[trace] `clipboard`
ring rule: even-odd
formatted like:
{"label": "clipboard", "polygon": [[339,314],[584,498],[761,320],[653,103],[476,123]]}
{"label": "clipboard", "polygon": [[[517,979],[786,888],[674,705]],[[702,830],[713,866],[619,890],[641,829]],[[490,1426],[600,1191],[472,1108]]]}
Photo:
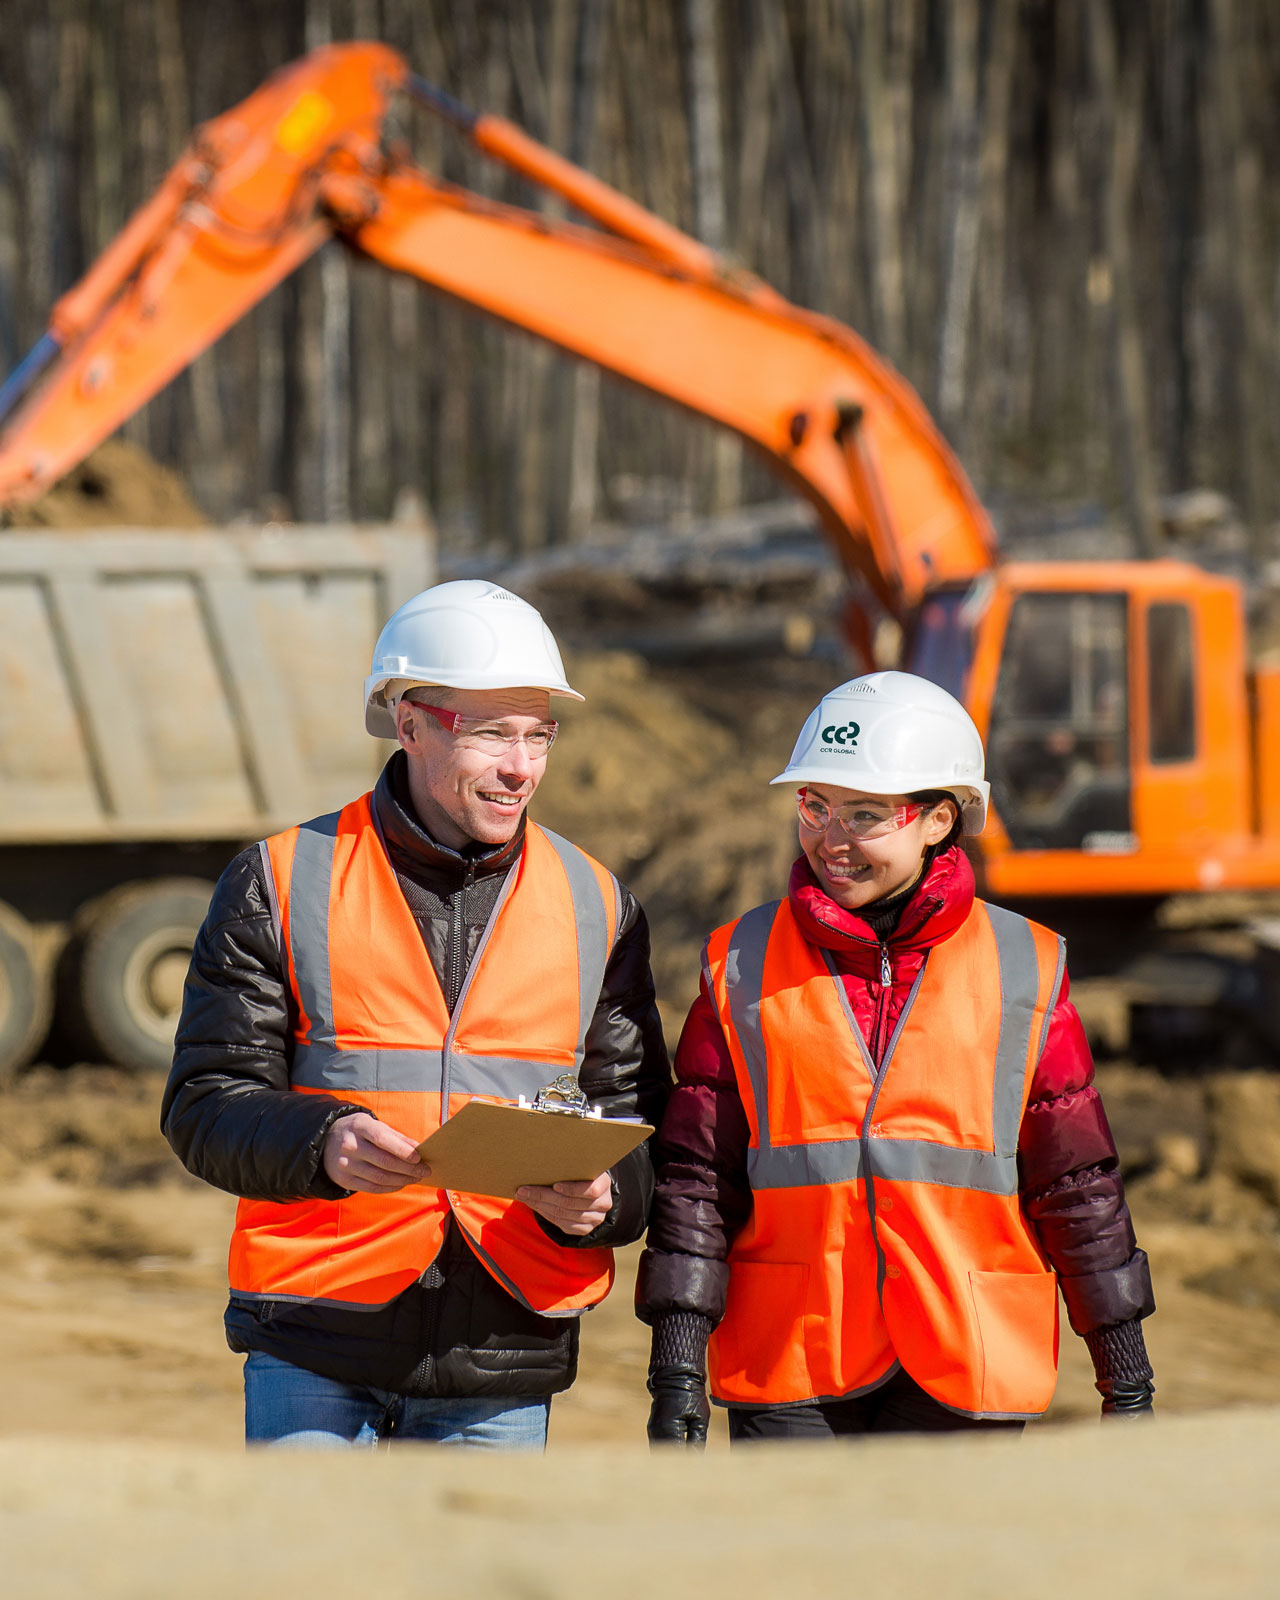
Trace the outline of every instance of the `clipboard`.
{"label": "clipboard", "polygon": [[[417,1147],[431,1171],[425,1182],[428,1186],[500,1198],[514,1199],[516,1189],[527,1184],[548,1186],[558,1181],[590,1181],[611,1167],[653,1134],[654,1127],[639,1120],[603,1118],[585,1111],[586,1101],[571,1078],[541,1091],[532,1104],[472,1099]],[[565,1098],[566,1104],[557,1104],[547,1098],[551,1093]]]}

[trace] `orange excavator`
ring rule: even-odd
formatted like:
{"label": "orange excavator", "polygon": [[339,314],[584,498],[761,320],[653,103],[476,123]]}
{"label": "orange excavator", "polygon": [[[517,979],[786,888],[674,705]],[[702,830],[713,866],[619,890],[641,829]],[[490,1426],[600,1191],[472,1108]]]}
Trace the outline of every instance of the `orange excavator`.
{"label": "orange excavator", "polygon": [[[1106,946],[1131,950],[1170,897],[1280,889],[1280,668],[1251,665],[1240,585],[1175,560],[1002,563],[990,522],[961,467],[913,390],[848,327],[801,308],[498,117],[476,114],[416,76],[394,50],[368,43],[327,47],[278,72],[241,105],[200,128],[161,186],[89,271],[54,307],[46,334],[0,389],[0,507],[38,496],[330,237],[737,433],[814,506],[848,572],[903,629],[903,663],[961,696],[986,739],[994,803],[979,862],[988,895],[1086,930],[1073,963]],[[1141,1008],[1162,1047],[1236,1025],[1270,1051],[1280,1040],[1256,961],[1195,956],[1182,966],[1148,969]],[[389,102],[406,94],[442,117],[477,148],[568,203],[586,226],[493,202],[427,175],[384,138]],[[866,656],[871,626],[863,608],[849,611],[851,642]]]}

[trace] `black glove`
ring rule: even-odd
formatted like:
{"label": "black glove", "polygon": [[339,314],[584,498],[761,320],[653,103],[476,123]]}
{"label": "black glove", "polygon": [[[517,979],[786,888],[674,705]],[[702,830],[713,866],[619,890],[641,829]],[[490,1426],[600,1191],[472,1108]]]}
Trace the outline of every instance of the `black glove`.
{"label": "black glove", "polygon": [[647,1384],[652,1400],[647,1432],[652,1444],[674,1443],[697,1449],[705,1448],[710,1418],[704,1375],[698,1368],[685,1365],[661,1365],[651,1370]]}
{"label": "black glove", "polygon": [[1154,1383],[1148,1378],[1133,1380],[1114,1378],[1099,1379],[1096,1386],[1103,1397],[1102,1406],[1102,1416],[1122,1418],[1153,1417]]}

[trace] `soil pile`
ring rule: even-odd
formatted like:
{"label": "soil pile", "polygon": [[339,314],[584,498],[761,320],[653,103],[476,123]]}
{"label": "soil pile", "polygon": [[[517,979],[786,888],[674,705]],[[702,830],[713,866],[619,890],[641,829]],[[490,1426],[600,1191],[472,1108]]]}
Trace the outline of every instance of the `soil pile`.
{"label": "soil pile", "polygon": [[188,495],[181,476],[158,462],[138,446],[120,437],[104,442],[42,498],[9,514],[9,525],[20,528],[162,527],[170,528],[205,526],[208,520]]}

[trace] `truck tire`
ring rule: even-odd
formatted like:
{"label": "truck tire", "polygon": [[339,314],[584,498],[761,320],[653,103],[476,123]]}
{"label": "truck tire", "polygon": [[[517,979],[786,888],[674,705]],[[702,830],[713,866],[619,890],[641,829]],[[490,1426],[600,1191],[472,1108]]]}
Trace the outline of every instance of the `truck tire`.
{"label": "truck tire", "polygon": [[53,1006],[53,986],[48,964],[40,959],[34,933],[29,924],[7,904],[0,902],[0,1087],[8,1085],[20,1069],[30,1061],[47,1034]]}
{"label": "truck tire", "polygon": [[62,976],[79,1046],[96,1058],[133,1071],[165,1071],[171,1063],[174,1034],[180,1011],[183,985],[196,935],[204,919],[214,886],[200,879],[166,878],[125,884],[83,908],[64,961]]}

